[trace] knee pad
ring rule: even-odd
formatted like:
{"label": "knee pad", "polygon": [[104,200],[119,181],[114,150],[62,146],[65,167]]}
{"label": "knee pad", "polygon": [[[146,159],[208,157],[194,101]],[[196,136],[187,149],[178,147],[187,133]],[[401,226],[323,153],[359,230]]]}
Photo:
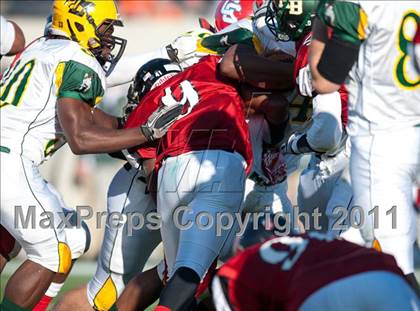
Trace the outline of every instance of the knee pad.
{"label": "knee pad", "polygon": [[25,250],[28,259],[54,272],[59,273],[66,274],[70,269],[72,265],[72,256],[70,248],[67,243],[65,237],[64,232],[58,233],[60,239],[59,241],[55,235],[43,241],[41,241],[35,244],[31,244],[24,241],[22,242],[22,246]]}
{"label": "knee pad", "polygon": [[59,273],[65,274],[70,271],[70,269],[72,265],[71,251],[69,247],[66,243],[62,242],[58,242],[59,263],[59,264],[57,273],[58,272]]}
{"label": "knee pad", "polygon": [[115,273],[110,273],[106,272],[99,263],[96,273],[93,278],[89,282],[87,286],[87,296],[89,304],[96,310],[109,310],[116,301],[123,291],[125,287],[123,276]]}

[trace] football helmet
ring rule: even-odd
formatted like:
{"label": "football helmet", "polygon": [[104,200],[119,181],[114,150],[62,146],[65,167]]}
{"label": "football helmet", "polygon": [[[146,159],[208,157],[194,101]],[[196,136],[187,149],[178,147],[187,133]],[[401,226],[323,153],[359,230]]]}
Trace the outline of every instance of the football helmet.
{"label": "football helmet", "polygon": [[[248,17],[253,15],[254,4],[254,0],[220,0],[217,6],[215,14],[215,25],[217,32],[222,30],[231,24],[235,23],[240,20]],[[258,2],[261,0],[256,0]]]}
{"label": "football helmet", "polygon": [[[52,35],[64,36],[77,43],[83,48],[91,52],[102,66],[107,76],[109,75],[124,52],[126,44],[126,40],[112,35],[115,26],[123,27],[123,24],[121,20],[114,0],[54,0],[52,12],[52,23],[50,31]],[[119,48],[117,52],[113,53],[117,45]]]}
{"label": "football helmet", "polygon": [[[157,58],[150,61],[145,64],[138,70],[134,79],[132,83],[129,88],[127,96],[128,101],[127,108],[132,106],[132,111],[148,92],[154,88],[162,84],[168,80],[173,76],[182,71],[182,68],[176,63],[171,62],[170,60]],[[130,113],[129,111],[125,111],[126,115]]]}
{"label": "football helmet", "polygon": [[312,22],[318,2],[318,0],[299,0],[295,1],[289,0],[268,0],[265,20],[268,28],[277,39],[281,41],[296,41],[300,39],[311,30]]}

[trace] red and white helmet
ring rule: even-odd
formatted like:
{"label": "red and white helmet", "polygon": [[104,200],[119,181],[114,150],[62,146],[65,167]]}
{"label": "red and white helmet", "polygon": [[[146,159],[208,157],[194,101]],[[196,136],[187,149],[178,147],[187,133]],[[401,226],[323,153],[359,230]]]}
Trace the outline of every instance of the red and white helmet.
{"label": "red and white helmet", "polygon": [[248,17],[253,15],[254,7],[254,2],[262,2],[262,0],[220,0],[217,6],[215,14],[215,26],[217,31],[221,31],[228,26],[239,21],[240,20]]}

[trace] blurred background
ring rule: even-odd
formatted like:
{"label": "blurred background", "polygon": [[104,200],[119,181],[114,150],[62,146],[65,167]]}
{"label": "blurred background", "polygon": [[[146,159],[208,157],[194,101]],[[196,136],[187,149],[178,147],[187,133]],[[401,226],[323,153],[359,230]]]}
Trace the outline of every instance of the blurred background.
{"label": "blurred background", "polygon": [[[166,45],[178,36],[183,33],[199,27],[198,16],[206,17],[213,25],[214,21],[214,11],[218,1],[186,0],[179,1],[153,0],[119,0],[119,9],[124,21],[125,28],[117,27],[116,34],[128,40],[127,48],[125,54],[130,55],[151,51]],[[100,155],[74,156],[67,146],[63,146],[41,169],[43,176],[56,187],[63,197],[67,206],[74,209],[78,206],[90,206],[97,212],[106,211],[106,195],[109,184],[116,171],[122,166],[123,162],[113,159],[106,155]],[[52,0],[0,0],[0,14],[14,21],[23,29],[27,43],[43,35],[46,19],[50,13]],[[86,283],[95,270],[95,260],[100,249],[103,233],[103,228],[96,228],[94,217],[89,224],[92,237],[92,243],[89,252],[78,261],[64,290]],[[120,115],[122,106],[125,102],[126,92],[129,85],[108,89],[101,105],[104,110],[114,115]],[[11,262],[6,268],[0,279],[2,290],[7,279],[24,258],[24,254],[20,254],[19,258]],[[289,195],[294,203],[296,199],[296,190],[297,174],[289,182]],[[8,57],[2,57],[0,71],[4,70],[14,58]],[[152,258],[148,265],[154,264],[158,255],[159,249]],[[302,161],[302,169],[307,161]],[[1,290],[0,299],[4,291]]]}

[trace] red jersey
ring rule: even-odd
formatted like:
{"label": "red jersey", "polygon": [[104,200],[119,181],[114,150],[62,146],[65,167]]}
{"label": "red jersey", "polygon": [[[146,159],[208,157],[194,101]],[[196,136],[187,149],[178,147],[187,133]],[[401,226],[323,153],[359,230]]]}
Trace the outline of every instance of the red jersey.
{"label": "red jersey", "polygon": [[307,234],[291,236],[277,237],[247,249],[231,259],[219,270],[218,275],[227,279],[228,298],[234,310],[242,311],[247,310],[298,310],[307,297],[319,289],[337,280],[356,274],[371,271],[388,271],[399,275],[404,278],[403,274],[392,256],[342,240],[329,239],[319,234]]}
{"label": "red jersey", "polygon": [[[295,60],[294,79],[295,82],[300,70],[308,64],[309,52],[309,48],[312,38],[312,33],[310,33],[303,38],[303,39],[296,43],[297,56]],[[342,85],[339,91],[341,99],[341,110],[342,112],[341,117],[343,128],[345,128],[348,122],[348,92],[345,86],[346,85]]]}
{"label": "red jersey", "polygon": [[148,93],[129,117],[126,124],[126,128],[137,127],[144,123],[147,119],[157,108],[161,102],[185,102],[183,116],[171,126],[165,136],[161,138],[159,144],[146,144],[139,147],[137,151],[141,158],[151,158],[156,156],[158,162],[167,157],[172,157],[192,151],[212,149],[223,150],[240,153],[246,161],[249,169],[251,167],[252,153],[249,137],[248,126],[245,120],[243,102],[238,93],[235,85],[221,79],[217,73],[217,66],[220,58],[215,56],[208,56],[201,59],[200,62],[181,73],[173,77]]}

